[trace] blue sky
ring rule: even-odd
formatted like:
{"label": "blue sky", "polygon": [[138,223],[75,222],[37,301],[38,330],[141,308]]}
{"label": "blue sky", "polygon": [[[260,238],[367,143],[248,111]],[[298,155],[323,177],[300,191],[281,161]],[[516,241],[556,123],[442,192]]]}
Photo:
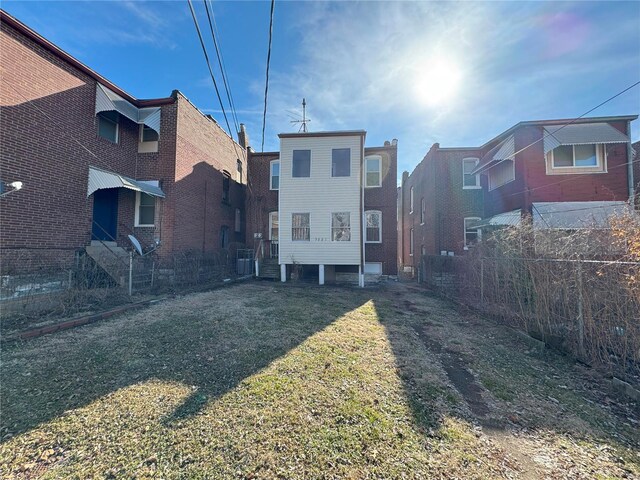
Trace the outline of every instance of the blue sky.
{"label": "blue sky", "polygon": [[[640,2],[276,2],[265,150],[278,150],[277,133],[298,130],[290,123],[292,111],[299,111],[302,97],[307,99],[311,130],[366,129],[369,147],[394,138],[399,140],[399,176],[404,169],[411,171],[435,141],[444,146],[477,146],[522,120],[576,117],[640,79]],[[167,97],[174,88],[181,91],[202,110],[225,126],[186,1],[26,2],[8,0],[2,5],[5,10],[137,98]],[[227,71],[239,121],[247,125],[253,148],[260,150],[265,67],[270,3],[266,2],[212,2]],[[592,116],[640,113],[640,85],[594,112]],[[202,2],[194,0],[211,56],[215,55]],[[639,121],[632,125],[632,139],[640,139]]]}

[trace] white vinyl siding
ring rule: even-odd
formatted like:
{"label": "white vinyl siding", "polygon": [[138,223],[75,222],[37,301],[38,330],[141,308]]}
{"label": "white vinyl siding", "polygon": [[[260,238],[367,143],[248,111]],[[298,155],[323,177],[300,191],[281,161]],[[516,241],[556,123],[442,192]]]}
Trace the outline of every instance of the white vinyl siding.
{"label": "white vinyl siding", "polygon": [[489,191],[493,190],[515,180],[515,165],[513,160],[504,160],[490,169],[487,173],[489,185]]}
{"label": "white vinyl siding", "polygon": [[[279,225],[279,263],[284,264],[293,264],[359,265],[360,261],[360,249],[362,222],[359,212],[360,208],[360,165],[362,160],[360,136],[318,137],[302,137],[282,138],[280,145]],[[350,213],[350,241],[332,241],[332,214],[339,212]],[[350,148],[350,176],[332,177],[332,151],[341,148]],[[292,159],[294,150],[311,150],[310,177],[292,177]],[[309,241],[292,241],[292,213],[309,213]]]}

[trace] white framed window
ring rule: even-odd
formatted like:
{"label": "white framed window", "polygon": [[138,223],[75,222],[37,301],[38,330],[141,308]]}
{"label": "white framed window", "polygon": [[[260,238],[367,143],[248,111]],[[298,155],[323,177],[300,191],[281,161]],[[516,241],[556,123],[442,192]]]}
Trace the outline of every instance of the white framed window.
{"label": "white framed window", "polygon": [[413,256],[414,246],[414,230],[412,227],[410,230],[410,238],[409,255],[412,256]]}
{"label": "white framed window", "polygon": [[414,210],[414,188],[413,185],[410,189],[410,212],[408,213],[412,214]]}
{"label": "white framed window", "polygon": [[475,169],[479,162],[479,158],[466,158],[462,160],[463,166],[463,189],[477,189],[481,188],[480,181],[480,174],[470,174]]}
{"label": "white framed window", "polygon": [[242,163],[238,158],[237,160],[236,169],[237,177],[237,181],[238,183],[242,183],[243,179],[243,168]]}
{"label": "white framed window", "polygon": [[366,262],[364,266],[364,273],[366,274],[381,275],[382,273],[382,262]]}
{"label": "white framed window", "polygon": [[547,175],[567,174],[575,174],[606,173],[607,167],[606,149],[604,144],[585,144],[581,145],[562,145],[548,152],[546,156],[546,170]]}
{"label": "white framed window", "polygon": [[138,153],[153,153],[158,152],[158,148],[159,134],[154,130],[146,125],[143,124],[139,126],[139,134]]}
{"label": "white framed window", "polygon": [[280,166],[279,160],[274,160],[270,162],[270,190],[279,190]]}
{"label": "white framed window", "polygon": [[464,249],[467,250],[472,247],[476,244],[481,241],[481,229],[473,226],[472,224],[482,219],[479,217],[464,217]]}
{"label": "white framed window", "polygon": [[97,113],[98,121],[98,135],[103,138],[114,143],[118,143],[119,139],[119,113],[114,111],[105,111]]}
{"label": "white framed window", "polygon": [[279,214],[277,211],[269,212],[269,240],[272,241],[277,242],[279,238]]}
{"label": "white framed window", "polygon": [[493,167],[487,172],[489,187],[489,192],[515,180],[515,162],[512,160],[503,160]]}
{"label": "white framed window", "polygon": [[424,198],[421,198],[420,215],[420,225],[424,225],[425,221],[426,207]]}
{"label": "white framed window", "polygon": [[292,213],[292,241],[310,241],[310,213]]}
{"label": "white framed window", "polygon": [[311,150],[293,150],[292,165],[292,177],[299,178],[310,177],[311,159]]}
{"label": "white framed window", "polygon": [[379,155],[374,155],[365,157],[365,188],[381,187],[381,163],[382,157]]}
{"label": "white framed window", "polygon": [[349,177],[351,172],[351,152],[350,148],[341,148],[339,149],[332,149],[332,160],[331,177]]}
{"label": "white framed window", "polygon": [[382,243],[382,213],[379,211],[366,211],[365,214],[366,230],[365,243]]}
{"label": "white framed window", "polygon": [[332,241],[351,241],[350,216],[350,212],[332,212],[331,235]]}
{"label": "white framed window", "polygon": [[142,192],[136,192],[135,217],[135,221],[134,225],[137,227],[153,227],[155,223],[155,197]]}
{"label": "white framed window", "polygon": [[238,208],[236,208],[235,211],[235,232],[239,233],[240,231],[241,233],[241,210]]}

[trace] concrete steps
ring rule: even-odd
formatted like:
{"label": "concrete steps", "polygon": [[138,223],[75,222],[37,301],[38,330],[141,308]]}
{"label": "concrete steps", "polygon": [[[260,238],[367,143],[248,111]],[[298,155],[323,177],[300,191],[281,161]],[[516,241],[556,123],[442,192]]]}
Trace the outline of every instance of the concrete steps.
{"label": "concrete steps", "polygon": [[85,247],[86,252],[95,262],[99,266],[119,285],[125,286],[128,278],[129,260],[129,253],[121,247],[109,245],[94,245]]}

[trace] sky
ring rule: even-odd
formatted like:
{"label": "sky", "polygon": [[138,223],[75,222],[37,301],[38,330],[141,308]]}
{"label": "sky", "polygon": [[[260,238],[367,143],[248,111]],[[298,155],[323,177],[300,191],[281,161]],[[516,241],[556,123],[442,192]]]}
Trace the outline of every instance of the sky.
{"label": "sky", "polygon": [[[290,121],[301,117],[301,98],[306,98],[310,131],[366,129],[366,146],[380,146],[385,140],[398,139],[398,176],[404,170],[412,171],[436,141],[443,147],[479,146],[520,121],[576,117],[640,80],[640,2],[347,2],[275,2],[264,151],[278,151],[278,133],[298,131],[299,125]],[[4,0],[2,8],[136,98],[168,97],[173,89],[181,90],[202,112],[210,114],[226,129],[226,125],[206,64],[187,1],[147,1],[35,2]],[[270,2],[211,1],[219,42],[238,120],[246,125],[253,149],[262,150],[262,127]],[[640,114],[640,85],[594,111],[590,116]],[[203,2],[193,1],[219,87],[223,89]],[[632,123],[632,140],[640,140],[640,120]],[[234,127],[229,107],[224,103],[230,125]]]}

